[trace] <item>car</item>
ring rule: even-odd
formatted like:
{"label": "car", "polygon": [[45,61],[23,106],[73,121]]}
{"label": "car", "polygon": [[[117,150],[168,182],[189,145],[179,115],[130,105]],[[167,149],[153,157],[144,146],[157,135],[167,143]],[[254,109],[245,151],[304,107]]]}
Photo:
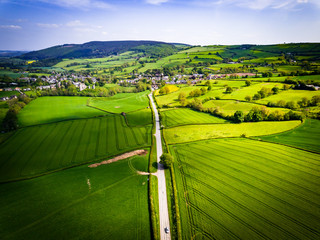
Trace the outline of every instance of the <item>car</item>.
{"label": "car", "polygon": [[167,227],[165,227],[164,231],[165,229],[165,233],[169,233],[169,228]]}

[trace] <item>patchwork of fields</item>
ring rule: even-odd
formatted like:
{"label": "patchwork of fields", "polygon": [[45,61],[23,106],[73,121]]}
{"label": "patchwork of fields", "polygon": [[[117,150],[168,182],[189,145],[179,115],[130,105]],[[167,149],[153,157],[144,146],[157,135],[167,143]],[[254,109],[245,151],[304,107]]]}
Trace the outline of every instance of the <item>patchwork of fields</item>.
{"label": "patchwork of fields", "polygon": [[318,239],[320,235],[320,214],[318,210],[320,206],[319,180],[320,164],[319,155],[280,145],[244,139],[218,139],[214,140],[187,144],[170,146],[171,152],[175,158],[174,170],[176,175],[183,235],[183,239]]}
{"label": "patchwork of fields", "polygon": [[8,140],[4,143],[0,145],[0,155],[4,156],[0,162],[1,170],[0,181],[7,181],[29,177],[56,170],[89,162],[109,156],[128,151],[132,149],[144,147],[151,145],[151,126],[147,125],[143,127],[127,127],[123,117],[118,115],[112,115],[108,117],[94,118],[82,120],[77,120],[31,127],[20,129]]}

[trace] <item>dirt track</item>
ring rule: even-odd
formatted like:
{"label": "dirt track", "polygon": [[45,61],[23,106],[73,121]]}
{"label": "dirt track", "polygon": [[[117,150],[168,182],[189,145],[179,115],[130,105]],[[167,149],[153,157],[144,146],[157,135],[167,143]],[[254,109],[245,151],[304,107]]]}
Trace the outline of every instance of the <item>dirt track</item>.
{"label": "dirt track", "polygon": [[102,162],[89,165],[88,167],[93,168],[97,167],[101,165],[109,164],[113,162],[114,162],[131,157],[137,155],[143,155],[147,154],[147,150],[137,150],[129,152],[119,155],[111,159],[103,161]]}

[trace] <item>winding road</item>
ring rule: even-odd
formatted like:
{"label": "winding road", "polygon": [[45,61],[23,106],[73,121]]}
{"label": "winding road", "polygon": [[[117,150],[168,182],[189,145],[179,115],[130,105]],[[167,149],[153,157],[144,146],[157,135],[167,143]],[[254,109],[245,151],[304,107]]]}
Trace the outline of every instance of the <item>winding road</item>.
{"label": "winding road", "polygon": [[147,96],[150,98],[152,107],[155,115],[156,129],[155,137],[156,137],[157,160],[158,164],[158,169],[156,174],[158,178],[158,189],[159,207],[160,229],[160,234],[161,240],[170,240],[171,238],[171,232],[167,233],[165,232],[165,228],[168,228],[170,231],[170,224],[168,210],[168,206],[166,188],[166,184],[165,173],[163,165],[159,163],[160,161],[160,157],[163,153],[162,146],[159,116],[158,111],[154,102],[154,100],[152,96],[152,92]]}

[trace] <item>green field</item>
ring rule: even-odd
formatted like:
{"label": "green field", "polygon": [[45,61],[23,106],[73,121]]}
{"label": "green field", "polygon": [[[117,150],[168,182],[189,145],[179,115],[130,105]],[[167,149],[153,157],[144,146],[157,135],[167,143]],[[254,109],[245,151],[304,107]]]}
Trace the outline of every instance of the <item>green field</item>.
{"label": "green field", "polygon": [[256,101],[259,103],[266,104],[269,102],[276,102],[280,100],[289,101],[299,101],[304,97],[305,97],[310,100],[314,96],[320,96],[320,91],[316,91],[300,90],[295,90],[291,89],[287,91],[283,91],[278,94],[274,95],[272,95],[263,99]]}
{"label": "green field", "polygon": [[221,124],[195,125],[191,125],[176,127],[171,128],[163,130],[167,143],[171,144],[187,142],[214,138],[235,137],[239,137],[243,134],[248,137],[255,136],[260,136],[273,134],[283,132],[294,128],[300,125],[302,123],[299,121],[283,121],[281,122],[247,122],[239,124]]}
{"label": "green field", "polygon": [[0,216],[0,235],[2,240],[24,239],[37,240],[50,239],[54,240],[59,239],[127,239],[138,240],[151,239],[148,203],[148,176],[138,175],[134,170],[147,171],[148,167],[148,155],[138,156],[94,168],[90,168],[86,165],[62,171],[34,179],[4,184],[0,184]]}
{"label": "green field", "polygon": [[319,190],[320,166],[319,155],[280,145],[244,139],[217,139],[209,141],[203,141],[196,143],[174,145],[169,147],[175,159],[174,168],[177,183],[183,239],[319,239],[320,235],[319,227],[320,223],[320,194]]}
{"label": "green field", "polygon": [[19,130],[10,138],[0,146],[0,155],[3,156],[0,161],[0,182],[22,179],[73,166],[93,161],[104,158],[134,149],[149,146],[151,145],[151,126],[147,125],[143,127],[127,127],[124,118],[118,115],[113,115],[108,117],[94,118],[81,120],[65,121],[60,123],[56,123],[24,128]]}
{"label": "green field", "polygon": [[177,109],[161,111],[161,120],[164,126],[167,127],[172,127],[181,125],[196,124],[217,123],[223,123],[227,122],[226,120],[221,118],[215,117],[209,114],[200,112],[185,108],[181,109]]}
{"label": "green field", "polygon": [[21,94],[17,91],[0,91],[0,98],[5,97],[9,97],[15,95],[17,96]]}
{"label": "green field", "polygon": [[129,126],[138,126],[152,124],[152,114],[151,109],[143,109],[141,110],[135,111],[127,113],[126,112],[126,117],[128,121]]}
{"label": "green field", "polygon": [[90,99],[87,97],[41,97],[32,101],[24,108],[18,113],[19,126],[27,126],[40,124],[49,123],[71,119],[75,119],[88,118],[98,116],[106,115],[108,113],[86,106],[87,102]]}
{"label": "green field", "polygon": [[[247,113],[253,108],[258,108],[265,107],[261,105],[253,103],[247,102],[242,102],[235,100],[212,100],[203,104],[204,109],[205,108],[219,108],[219,111],[228,115],[233,115],[237,110],[242,111],[246,114]],[[266,107],[271,113],[272,112],[277,110],[282,112],[286,112],[290,110],[289,109],[281,108],[277,108],[271,107],[273,108],[268,108]]]}
{"label": "green field", "polygon": [[260,139],[272,142],[284,144],[308,150],[315,151],[320,153],[320,146],[319,142],[320,138],[320,122],[319,120],[311,119],[307,119],[302,125],[290,131],[274,135],[264,136],[258,138]]}
{"label": "green field", "polygon": [[117,94],[111,97],[101,98],[91,98],[90,101],[89,105],[105,111],[114,113],[129,112],[141,109],[146,108],[149,106],[149,100],[147,96],[150,92],[148,91],[144,91],[146,92],[134,93],[123,93]]}

